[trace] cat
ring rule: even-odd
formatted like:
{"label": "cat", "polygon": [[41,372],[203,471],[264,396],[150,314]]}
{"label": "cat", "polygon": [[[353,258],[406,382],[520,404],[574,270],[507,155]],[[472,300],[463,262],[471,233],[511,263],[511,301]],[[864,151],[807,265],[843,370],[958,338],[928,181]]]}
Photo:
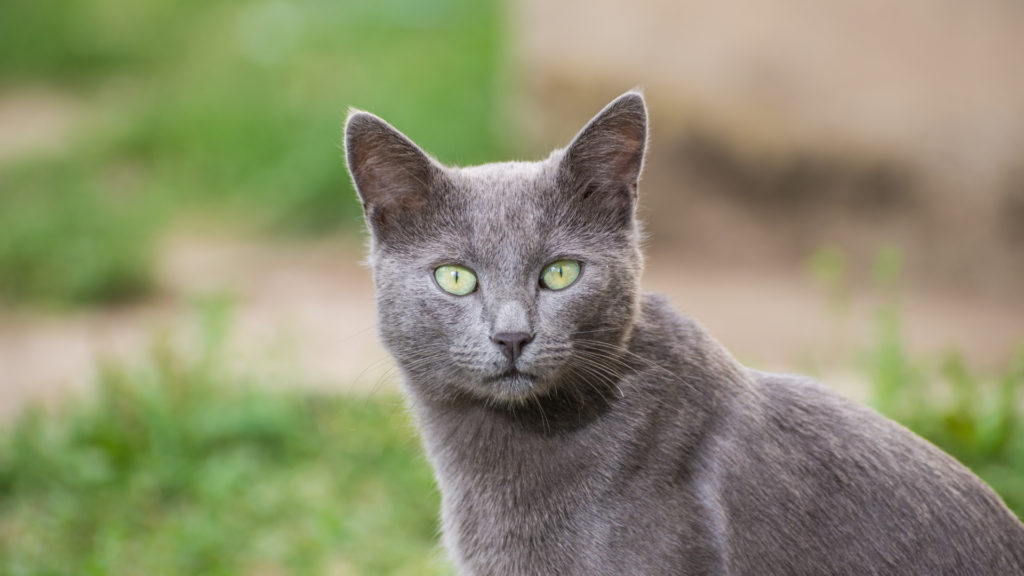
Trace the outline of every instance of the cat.
{"label": "cat", "polygon": [[441,493],[443,542],[458,569],[465,575],[898,574],[1024,574],[1024,527],[993,491],[959,463],[899,425],[804,378],[756,371],[742,366],[695,321],[674,311],[663,297],[640,292],[642,231],[635,215],[649,131],[644,96],[633,90],[610,103],[563,149],[538,162],[507,162],[464,168],[445,167],[379,117],[353,109],[345,125],[345,154],[370,233],[369,248],[382,342],[395,359]]}

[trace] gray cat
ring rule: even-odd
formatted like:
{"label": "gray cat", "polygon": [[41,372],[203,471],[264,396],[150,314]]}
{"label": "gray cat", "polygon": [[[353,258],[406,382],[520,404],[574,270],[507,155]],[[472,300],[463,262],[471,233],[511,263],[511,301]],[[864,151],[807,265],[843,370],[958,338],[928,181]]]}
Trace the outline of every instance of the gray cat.
{"label": "gray cat", "polygon": [[990,488],[950,457],[898,425],[805,379],[745,369],[694,321],[672,310],[663,298],[640,292],[641,234],[634,214],[647,137],[647,113],[642,95],[630,91],[601,111],[564,150],[556,150],[545,161],[499,163],[467,168],[443,167],[383,120],[364,112],[353,112],[346,123],[345,152],[371,234],[370,255],[376,287],[380,336],[398,364],[440,487],[445,545],[462,572],[469,575],[722,574],[822,575],[827,574],[1024,574],[1024,528]]}

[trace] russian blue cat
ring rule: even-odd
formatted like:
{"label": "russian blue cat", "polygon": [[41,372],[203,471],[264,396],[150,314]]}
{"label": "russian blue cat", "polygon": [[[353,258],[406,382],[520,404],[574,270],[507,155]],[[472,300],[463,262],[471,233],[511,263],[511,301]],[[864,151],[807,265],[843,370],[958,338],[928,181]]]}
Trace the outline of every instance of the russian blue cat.
{"label": "russian blue cat", "polygon": [[902,427],[804,378],[757,372],[741,365],[694,321],[672,310],[663,298],[641,292],[641,235],[635,215],[647,137],[647,113],[642,95],[631,91],[609,104],[565,147],[539,162],[508,162],[465,168],[444,167],[384,121],[366,112],[351,112],[345,128],[345,154],[368,224],[381,339],[397,362],[441,490],[444,542],[458,568],[466,575],[896,574],[919,575],[1024,574],[1024,528],[993,491],[956,461]]}

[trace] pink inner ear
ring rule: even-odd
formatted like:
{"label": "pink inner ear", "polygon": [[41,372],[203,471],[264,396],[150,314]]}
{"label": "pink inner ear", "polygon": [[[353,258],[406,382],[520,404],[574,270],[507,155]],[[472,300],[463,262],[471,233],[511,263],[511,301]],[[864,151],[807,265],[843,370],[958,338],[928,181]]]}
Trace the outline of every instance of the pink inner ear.
{"label": "pink inner ear", "polygon": [[614,184],[633,185],[638,178],[642,162],[643,151],[637,139],[618,139],[614,144],[597,149],[590,157],[582,162],[580,167],[583,171],[588,172],[605,185]]}
{"label": "pink inner ear", "polygon": [[421,189],[426,189],[426,183],[420,181],[417,177],[402,166],[395,163],[392,158],[378,156],[367,159],[361,169],[361,185],[366,187],[372,203],[388,206],[414,206],[422,203],[422,194],[418,193]]}
{"label": "pink inner ear", "polygon": [[644,134],[641,126],[631,119],[623,118],[617,118],[618,122],[610,129],[615,135],[618,142],[613,158],[609,158],[609,162],[617,168],[616,177],[623,180],[634,180],[638,177],[643,154]]}
{"label": "pink inner ear", "polygon": [[617,181],[632,182],[638,178],[641,161],[639,150],[635,147],[639,145],[634,141],[632,150],[623,149],[614,155],[613,159],[610,159],[610,165],[616,168],[616,172],[613,176]]}

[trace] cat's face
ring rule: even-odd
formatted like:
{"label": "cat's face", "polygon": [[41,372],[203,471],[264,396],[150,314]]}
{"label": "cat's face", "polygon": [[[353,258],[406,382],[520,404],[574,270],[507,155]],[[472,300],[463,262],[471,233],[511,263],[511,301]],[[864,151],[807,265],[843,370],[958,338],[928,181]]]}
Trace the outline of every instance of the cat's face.
{"label": "cat's face", "polygon": [[612,103],[584,129],[567,149],[554,152],[546,161],[531,163],[501,163],[469,168],[444,168],[379,118],[365,113],[352,113],[346,127],[346,153],[372,236],[370,261],[373,267],[381,338],[418,392],[436,397],[468,396],[507,402],[522,401],[580,380],[609,380],[616,370],[616,349],[629,336],[638,310],[638,282],[642,264],[634,212],[646,138],[646,113],[641,95],[631,92]]}

